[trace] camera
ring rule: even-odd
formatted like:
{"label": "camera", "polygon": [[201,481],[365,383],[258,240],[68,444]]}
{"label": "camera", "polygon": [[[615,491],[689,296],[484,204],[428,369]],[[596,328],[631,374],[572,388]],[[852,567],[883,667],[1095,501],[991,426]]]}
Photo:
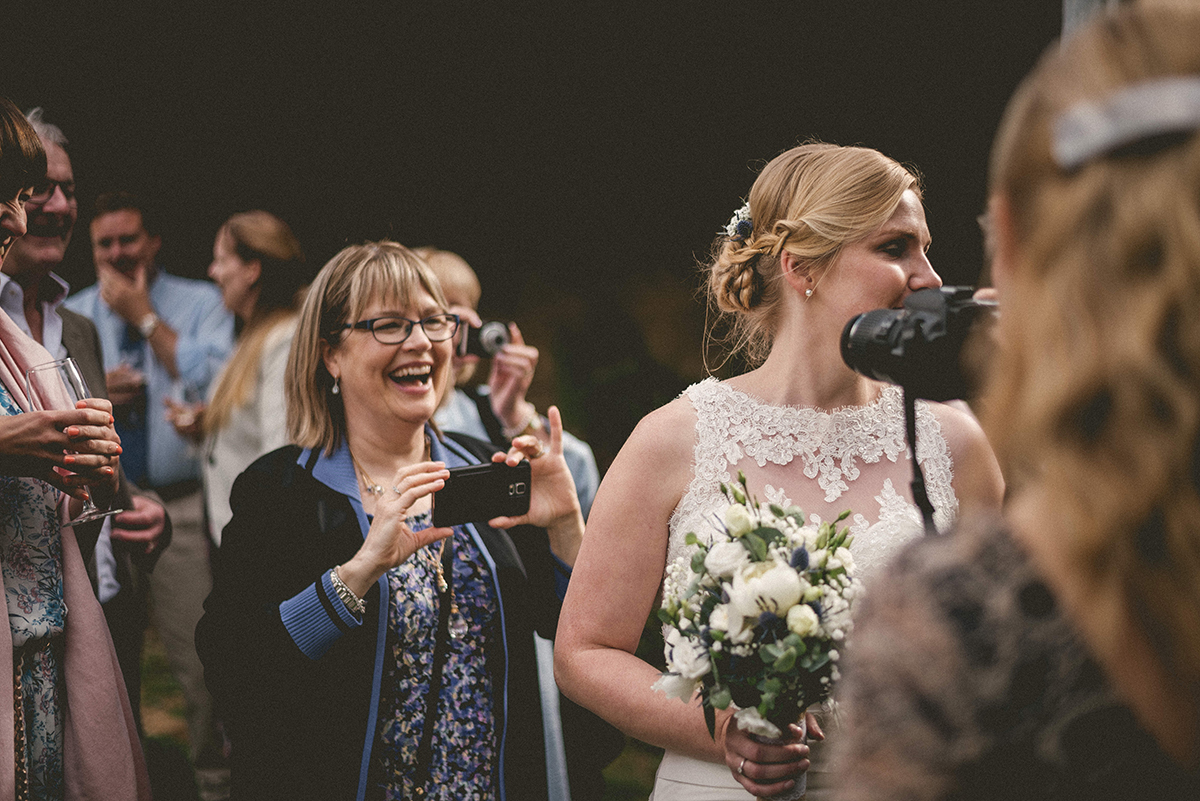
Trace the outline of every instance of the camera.
{"label": "camera", "polygon": [[919,290],[906,297],[902,309],[880,309],[857,315],[846,324],[841,337],[841,353],[846,364],[866,377],[901,385],[911,396],[936,401],[943,401],[971,397],[975,388],[975,379],[963,367],[962,351],[978,321],[994,319],[997,313],[996,302],[975,300],[972,287],[952,286]]}
{"label": "camera", "polygon": [[491,357],[500,351],[503,346],[508,344],[511,340],[507,324],[499,321],[486,321],[479,327],[467,325],[466,335],[461,338],[458,351],[459,356],[473,355],[483,358]]}
{"label": "camera", "polygon": [[433,494],[432,522],[435,527],[453,526],[471,522],[483,522],[499,516],[521,516],[529,511],[531,487],[531,466],[527,460],[523,460],[514,467],[503,462],[452,468],[443,488]]}

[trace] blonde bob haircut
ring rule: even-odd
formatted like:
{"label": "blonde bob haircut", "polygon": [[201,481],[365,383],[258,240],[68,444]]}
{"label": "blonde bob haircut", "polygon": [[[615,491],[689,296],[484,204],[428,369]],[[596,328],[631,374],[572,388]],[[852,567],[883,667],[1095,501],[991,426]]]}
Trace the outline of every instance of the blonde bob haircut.
{"label": "blonde bob haircut", "polygon": [[719,340],[733,353],[742,352],[751,366],[763,362],[771,348],[784,292],[780,256],[785,250],[796,256],[815,283],[829,269],[845,245],[862,239],[890,219],[907,190],[923,195],[918,175],[874,149],[810,142],[784,152],[767,163],[751,187],[749,199],[752,230],[742,242],[721,234],[715,242],[707,269],[707,292],[711,309],[716,311],[718,320],[730,323],[729,334]]}
{"label": "blonde bob haircut", "polygon": [[[1066,548],[1062,563],[1104,624],[1131,618],[1147,633],[1164,668],[1200,699],[1200,326],[1200,131],[1151,138],[1090,159],[1075,170],[1060,169],[1051,152],[1055,125],[1064,111],[1084,102],[1101,102],[1122,88],[1167,76],[1200,76],[1200,6],[1132,6],[1104,15],[1047,53],[1010,101],[994,146],[990,170],[990,194],[1006,201],[1012,222],[1013,260],[1007,267],[1002,317],[1003,345],[993,367],[982,419],[1012,487],[1032,485],[1055,506],[1044,532]],[[1097,655],[1106,662],[1120,643],[1101,643]]]}
{"label": "blonde bob haircut", "polygon": [[396,242],[383,240],[344,248],[323,267],[311,285],[301,310],[295,339],[289,355],[285,387],[289,438],[303,448],[323,449],[328,456],[338,448],[346,434],[344,410],[340,396],[332,393],[333,380],[322,359],[322,342],[339,348],[345,335],[344,325],[357,320],[372,301],[380,300],[401,309],[409,306],[413,297],[422,290],[428,292],[443,310],[447,304],[439,283],[428,267],[413,251]]}

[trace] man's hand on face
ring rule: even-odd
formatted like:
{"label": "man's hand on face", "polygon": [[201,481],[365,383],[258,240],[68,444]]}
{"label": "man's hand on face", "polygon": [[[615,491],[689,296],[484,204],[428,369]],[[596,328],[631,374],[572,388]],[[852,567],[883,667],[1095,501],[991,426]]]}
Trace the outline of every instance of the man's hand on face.
{"label": "man's hand on face", "polygon": [[136,326],[153,311],[149,295],[147,269],[141,266],[135,267],[128,275],[106,264],[97,264],[96,269],[100,295],[105,304],[128,323]]}

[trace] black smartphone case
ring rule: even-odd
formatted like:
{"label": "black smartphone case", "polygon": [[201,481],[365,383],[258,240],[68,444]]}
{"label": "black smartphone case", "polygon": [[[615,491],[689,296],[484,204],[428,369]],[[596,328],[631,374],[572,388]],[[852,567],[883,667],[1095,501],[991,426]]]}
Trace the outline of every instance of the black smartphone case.
{"label": "black smartphone case", "polygon": [[514,467],[503,463],[491,463],[451,469],[444,488],[433,494],[432,522],[435,527],[451,526],[471,522],[483,522],[499,516],[518,516],[528,512],[530,503],[531,473],[529,461],[523,461]]}

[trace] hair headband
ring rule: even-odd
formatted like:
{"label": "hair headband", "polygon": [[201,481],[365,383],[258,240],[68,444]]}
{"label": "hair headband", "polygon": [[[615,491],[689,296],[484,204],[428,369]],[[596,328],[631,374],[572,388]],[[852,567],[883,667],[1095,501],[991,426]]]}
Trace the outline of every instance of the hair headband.
{"label": "hair headband", "polygon": [[1058,117],[1054,126],[1052,152],[1055,162],[1066,171],[1075,170],[1092,159],[1147,138],[1200,128],[1200,75],[1157,79],[1136,84],[1120,90],[1103,100],[1080,103],[1069,108]]}

